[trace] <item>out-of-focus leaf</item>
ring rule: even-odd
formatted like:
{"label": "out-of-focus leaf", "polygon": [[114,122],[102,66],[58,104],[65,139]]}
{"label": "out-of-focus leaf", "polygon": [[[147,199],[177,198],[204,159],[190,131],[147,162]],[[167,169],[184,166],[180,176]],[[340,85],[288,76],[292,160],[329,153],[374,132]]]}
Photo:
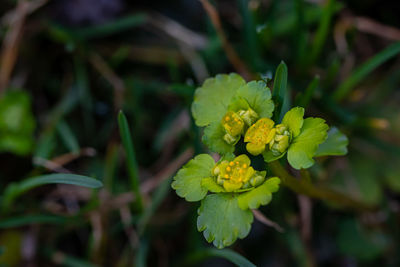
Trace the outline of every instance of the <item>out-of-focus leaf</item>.
{"label": "out-of-focus leaf", "polygon": [[354,70],[354,71],[336,90],[333,95],[334,100],[339,101],[346,97],[356,85],[360,82],[375,69],[389,59],[395,56],[400,53],[400,41],[389,46],[368,60],[360,66]]}
{"label": "out-of-focus leaf", "polygon": [[131,186],[132,191],[136,194],[136,200],[135,205],[138,210],[143,211],[143,204],[141,194],[139,187],[139,183],[138,164],[136,159],[136,155],[132,140],[131,133],[126,116],[124,114],[121,110],[118,116],[118,122],[119,126],[120,134],[125,151],[126,155],[126,162],[127,168],[129,175]]}
{"label": "out-of-focus leaf", "polygon": [[48,257],[52,259],[52,260],[59,265],[67,267],[99,267],[98,265],[91,263],[87,260],[71,256],[67,254],[63,253],[59,251],[56,252],[51,249],[47,248],[44,249],[44,250]]}
{"label": "out-of-focus leaf", "polygon": [[9,230],[10,231],[5,231],[0,234],[0,244],[3,246],[4,252],[0,257],[0,265],[11,266],[19,266],[19,264],[21,260],[21,253],[22,241],[23,237],[21,231],[17,231]]}
{"label": "out-of-focus leaf", "polygon": [[211,249],[207,249],[194,252],[196,253],[191,254],[186,258],[184,266],[194,266],[201,262],[202,261],[209,258],[215,258],[213,257],[223,258],[231,262],[237,266],[240,267],[254,267],[256,266],[244,257],[236,252],[232,250],[228,249],[219,249],[209,248]]}
{"label": "out-of-focus leaf", "polygon": [[337,237],[337,243],[340,251],[344,254],[353,257],[355,257],[361,260],[366,260],[366,261],[375,259],[381,255],[387,247],[389,243],[387,237],[382,233],[378,231],[369,230],[365,230],[355,219],[345,219],[339,223],[339,231]]}
{"label": "out-of-focus leaf", "polygon": [[158,208],[169,192],[171,188],[170,186],[171,182],[172,179],[167,179],[161,183],[152,196],[152,201],[150,206],[146,208],[142,215],[141,216],[138,223],[138,230],[139,234],[143,234],[144,231],[147,223],[157,210]]}
{"label": "out-of-focus leaf", "polygon": [[340,132],[336,127],[332,127],[328,132],[328,136],[326,140],[320,145],[319,146],[315,155],[316,156],[320,156],[337,155],[335,156],[343,155],[347,154],[347,150],[348,140],[347,136]]}
{"label": "out-of-focus leaf", "polygon": [[6,219],[0,220],[0,228],[10,228],[17,227],[34,224],[64,224],[67,220],[68,218],[62,216],[48,215],[27,215],[25,216],[13,217]]}
{"label": "out-of-focus leaf", "polygon": [[31,109],[31,101],[29,95],[23,91],[7,91],[4,96],[0,100],[0,152],[3,151],[11,152],[20,155],[26,155],[31,152],[34,144],[33,132],[35,127],[35,121]]}
{"label": "out-of-focus leaf", "polygon": [[69,150],[70,152],[77,153],[79,150],[79,144],[76,137],[69,126],[65,121],[60,121],[57,125],[57,129],[59,134],[61,137],[65,145]]}
{"label": "out-of-focus leaf", "polygon": [[389,168],[391,167],[387,168],[386,169],[384,175],[384,180],[387,185],[392,190],[395,192],[396,192],[400,193],[400,171],[398,167]]}
{"label": "out-of-focus leaf", "polygon": [[309,66],[313,64],[318,58],[324,45],[329,32],[330,27],[332,18],[333,14],[334,15],[336,4],[335,6],[336,2],[335,0],[328,0],[325,4],[322,15],[321,16],[319,26],[315,35],[312,46],[310,49],[310,54],[308,57],[308,62]]}
{"label": "out-of-focus leaf", "polygon": [[319,76],[316,76],[311,82],[306,89],[304,93],[304,94],[299,95],[298,102],[297,100],[297,105],[303,107],[303,108],[307,108],[307,107],[311,101],[316,88],[318,87],[320,79]]}
{"label": "out-of-focus leaf", "polygon": [[8,207],[16,197],[34,188],[42,185],[51,184],[67,184],[81,186],[91,188],[97,188],[102,187],[102,183],[95,179],[86,176],[71,174],[51,174],[29,178],[17,183],[12,183],[8,185],[4,192],[4,195],[2,201],[3,209]]}
{"label": "out-of-focus leaf", "polygon": [[362,156],[363,155],[358,155],[351,159],[352,172],[355,182],[357,186],[356,192],[351,191],[354,195],[358,195],[359,199],[367,204],[374,205],[379,204],[382,200],[383,195],[380,176],[378,175],[377,168],[380,167],[373,164],[364,164],[369,160]]}

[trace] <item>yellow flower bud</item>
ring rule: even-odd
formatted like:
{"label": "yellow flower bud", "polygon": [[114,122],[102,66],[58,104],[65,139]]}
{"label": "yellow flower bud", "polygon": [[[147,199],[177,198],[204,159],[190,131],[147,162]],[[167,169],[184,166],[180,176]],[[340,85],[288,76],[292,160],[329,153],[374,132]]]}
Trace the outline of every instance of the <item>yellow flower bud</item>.
{"label": "yellow flower bud", "polygon": [[258,115],[253,109],[249,108],[248,110],[240,110],[239,109],[238,114],[247,125],[250,126],[258,119]]}
{"label": "yellow flower bud", "polygon": [[276,128],[276,133],[274,137],[269,144],[269,147],[273,155],[277,156],[285,152],[288,148],[290,143],[291,135],[286,126],[282,124],[278,124],[280,125],[276,125],[275,130]]}

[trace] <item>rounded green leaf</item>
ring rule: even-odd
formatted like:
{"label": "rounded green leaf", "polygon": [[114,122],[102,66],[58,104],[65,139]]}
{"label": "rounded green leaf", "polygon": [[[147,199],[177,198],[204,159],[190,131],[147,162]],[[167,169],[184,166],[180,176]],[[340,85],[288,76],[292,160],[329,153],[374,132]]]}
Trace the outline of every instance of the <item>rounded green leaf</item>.
{"label": "rounded green leaf", "polygon": [[319,118],[308,118],[304,120],[304,123],[300,133],[293,141],[290,146],[288,152],[288,160],[291,166],[296,169],[307,168],[311,167],[314,163],[313,157],[314,157],[317,150],[318,146],[326,140],[327,134],[328,126],[323,119]]}
{"label": "rounded green leaf", "polygon": [[188,201],[198,201],[204,198],[207,193],[207,189],[201,186],[202,179],[206,178],[211,176],[211,171],[215,164],[214,160],[210,155],[206,154],[200,154],[191,160],[178,171],[171,186],[176,192],[180,197],[184,198]]}
{"label": "rounded green leaf", "polygon": [[233,153],[235,148],[233,144],[228,144],[223,138],[226,133],[221,123],[219,122],[214,122],[205,128],[203,137],[202,138],[203,143],[212,151],[215,152],[222,154],[231,153]]}
{"label": "rounded green leaf", "polygon": [[202,200],[201,205],[198,211],[199,216],[197,220],[197,227],[199,231],[203,231],[203,235],[208,242],[212,243],[218,248],[222,248],[233,244],[237,238],[243,238],[247,236],[250,230],[253,219],[253,213],[249,210],[242,210],[238,205],[237,197],[233,194],[220,193],[209,195],[204,199]]}
{"label": "rounded green leaf", "polygon": [[326,140],[320,145],[319,146],[315,155],[316,156],[323,156],[334,155],[336,156],[348,154],[347,153],[348,138],[341,132],[335,127],[332,127],[328,132],[328,136]]}
{"label": "rounded green leaf", "polygon": [[220,121],[223,116],[227,112],[227,108],[236,92],[241,86],[245,84],[245,80],[239,75],[235,73],[228,74],[220,74],[213,78],[206,79],[201,87],[197,88],[194,96],[194,100],[191,107],[193,116],[195,120],[196,125],[201,126],[206,126],[213,122]]}
{"label": "rounded green leaf", "polygon": [[261,205],[267,205],[271,201],[272,197],[272,193],[278,191],[280,182],[280,179],[277,177],[272,177],[267,180],[261,185],[248,192],[240,194],[238,197],[238,204],[240,208],[244,210],[249,209],[257,209]]}
{"label": "rounded green leaf", "polygon": [[258,114],[260,118],[272,118],[272,113],[274,109],[274,104],[271,98],[271,91],[263,81],[252,81],[239,88],[237,92],[237,96],[242,98],[246,100],[250,107],[252,109]]}
{"label": "rounded green leaf", "polygon": [[282,124],[286,125],[289,129],[292,134],[292,138],[298,136],[303,125],[304,108],[300,107],[294,107],[285,114],[282,121]]}

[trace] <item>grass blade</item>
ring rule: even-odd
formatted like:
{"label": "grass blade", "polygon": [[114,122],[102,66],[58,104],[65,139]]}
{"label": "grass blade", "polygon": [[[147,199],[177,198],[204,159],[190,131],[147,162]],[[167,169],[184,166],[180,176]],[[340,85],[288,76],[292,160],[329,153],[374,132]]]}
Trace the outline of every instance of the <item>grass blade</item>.
{"label": "grass blade", "polygon": [[88,39],[104,37],[117,33],[121,32],[134,27],[144,24],[147,20],[147,16],[144,14],[135,14],[103,24],[94,26],[87,27],[76,31],[75,34],[79,37],[83,39]]}
{"label": "grass blade", "polygon": [[7,210],[8,208],[17,197],[26,192],[36,187],[48,184],[67,184],[81,186],[89,188],[99,188],[103,186],[101,182],[95,179],[86,176],[71,174],[51,174],[29,178],[18,183],[12,183],[8,185],[4,192],[4,195],[2,201],[3,211]]}
{"label": "grass blade", "polygon": [[282,61],[277,68],[274,79],[273,89],[273,93],[272,97],[274,101],[276,104],[274,114],[274,120],[277,121],[281,116],[281,111],[284,101],[286,93],[287,87],[288,70],[286,64]]}
{"label": "grass blade", "polygon": [[336,1],[334,0],[328,0],[328,1],[324,8],[323,7],[323,11],[319,26],[316,33],[311,49],[311,54],[309,58],[308,65],[308,66],[312,66],[314,63],[318,58],[325,43],[331,23],[332,17],[335,11],[336,4],[335,6]]}
{"label": "grass blade", "polygon": [[166,180],[158,186],[157,190],[156,190],[152,196],[152,201],[150,206],[146,208],[146,209],[141,216],[137,226],[139,235],[141,235],[144,233],[146,226],[148,222],[157,210],[158,208],[169,192],[171,188],[171,184],[172,176],[171,178]]}
{"label": "grass blade", "polygon": [[333,95],[333,99],[336,101],[340,101],[350,93],[352,89],[368,75],[375,69],[386,61],[400,53],[400,41],[389,46],[382,51],[377,54],[373,57],[369,59],[363,64],[356,69],[336,90]]}
{"label": "grass blade", "polygon": [[143,211],[143,204],[140,192],[138,170],[138,166],[134,149],[131,137],[131,134],[127,120],[123,112],[121,110],[118,116],[118,121],[122,142],[126,153],[126,157],[128,172],[130,177],[131,187],[132,191],[135,193],[137,201],[135,203],[136,207],[139,211]]}
{"label": "grass blade", "polygon": [[298,103],[297,105],[302,107],[307,108],[311,100],[316,88],[318,87],[320,79],[317,75],[311,82],[306,89],[306,90],[299,98]]}
{"label": "grass blade", "polygon": [[59,134],[66,147],[68,148],[70,152],[74,153],[78,153],[80,149],[78,141],[68,124],[63,120],[60,120],[56,127]]}
{"label": "grass blade", "polygon": [[10,217],[12,218],[5,219],[0,221],[0,229],[19,227],[34,224],[63,224],[69,219],[63,216],[47,215],[25,215],[27,216]]}

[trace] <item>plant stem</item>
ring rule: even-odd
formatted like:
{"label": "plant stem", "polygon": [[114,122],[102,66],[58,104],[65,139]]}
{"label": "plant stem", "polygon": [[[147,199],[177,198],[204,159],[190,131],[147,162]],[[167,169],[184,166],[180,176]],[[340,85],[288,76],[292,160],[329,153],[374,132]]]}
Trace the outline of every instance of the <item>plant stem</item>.
{"label": "plant stem", "polygon": [[350,197],[342,193],[334,191],[330,189],[322,187],[318,187],[314,185],[305,179],[298,179],[288,173],[278,161],[273,162],[269,163],[271,170],[278,176],[279,176],[283,184],[293,191],[297,193],[305,195],[310,197],[328,201],[342,206],[346,206],[358,210],[370,210],[374,208],[374,207],[361,202]]}

